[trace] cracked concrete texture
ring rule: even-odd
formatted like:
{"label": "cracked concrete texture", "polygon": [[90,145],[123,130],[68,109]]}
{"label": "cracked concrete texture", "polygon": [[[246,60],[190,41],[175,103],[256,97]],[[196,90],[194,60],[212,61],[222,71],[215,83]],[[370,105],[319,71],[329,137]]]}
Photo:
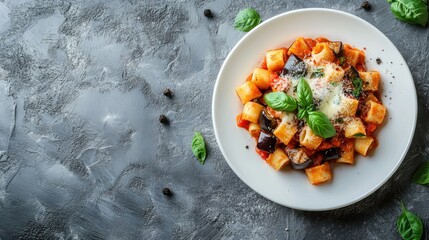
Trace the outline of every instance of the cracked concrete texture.
{"label": "cracked concrete texture", "polygon": [[[427,188],[410,183],[409,178],[416,167],[428,157],[429,84],[427,78],[429,49],[427,28],[416,27],[394,20],[386,2],[372,2],[373,10],[367,13],[360,8],[361,1],[292,1],[276,2],[215,0],[211,1],[151,1],[129,0],[95,1],[47,0],[2,0],[0,4],[0,171],[0,239],[196,239],[207,238],[238,239],[350,239],[399,239],[394,222],[400,213],[398,198],[402,200],[427,223],[429,216]],[[350,12],[370,22],[389,37],[403,55],[413,74],[419,98],[419,119],[413,143],[403,165],[387,184],[368,198],[350,207],[330,212],[314,213],[293,210],[268,201],[254,192],[236,177],[224,160],[216,144],[211,123],[211,99],[215,78],[226,55],[244,34],[233,29],[233,19],[238,11],[248,6],[255,7],[264,20],[286,11],[306,7],[326,7]],[[209,154],[205,165],[200,165],[190,152],[190,143],[195,130],[201,131],[207,142]],[[172,121],[168,127],[157,122],[159,114],[164,114]],[[205,8],[212,8],[215,18],[207,19],[202,15]],[[173,99],[166,98],[162,93],[165,88],[173,90]],[[169,187],[173,193],[171,199],[162,194],[163,187]]]}

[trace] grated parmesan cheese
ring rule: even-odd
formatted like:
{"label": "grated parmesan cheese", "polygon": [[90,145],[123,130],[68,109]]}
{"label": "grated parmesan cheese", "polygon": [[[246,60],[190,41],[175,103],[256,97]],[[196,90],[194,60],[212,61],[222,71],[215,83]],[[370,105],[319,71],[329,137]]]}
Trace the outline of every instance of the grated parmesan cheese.
{"label": "grated parmesan cheese", "polygon": [[288,91],[290,88],[292,84],[290,79],[287,76],[281,75],[271,83],[272,87],[278,91]]}
{"label": "grated parmesan cheese", "polygon": [[[307,74],[304,78],[308,83],[312,91],[315,102],[319,101],[318,110],[325,114],[330,120],[334,121],[344,113],[347,109],[345,96],[343,92],[343,85],[341,80],[344,76],[344,71],[341,67],[334,63],[329,63],[322,65],[317,65],[310,59],[304,59],[308,69]],[[287,78],[290,85],[287,94],[294,97],[298,96],[294,90],[298,84],[299,78],[295,78],[288,76],[283,76],[283,78]],[[314,77],[316,76],[312,73],[323,71],[321,76]],[[285,116],[282,120],[285,121]]]}

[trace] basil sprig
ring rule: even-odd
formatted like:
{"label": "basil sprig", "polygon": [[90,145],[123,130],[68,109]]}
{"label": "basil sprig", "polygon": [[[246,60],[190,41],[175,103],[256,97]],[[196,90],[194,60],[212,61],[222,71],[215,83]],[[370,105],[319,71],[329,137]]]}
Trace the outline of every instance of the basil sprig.
{"label": "basil sprig", "polygon": [[299,119],[305,119],[308,125],[313,132],[317,135],[323,138],[329,138],[335,136],[336,132],[334,127],[328,118],[325,114],[319,111],[314,110],[313,96],[312,91],[308,83],[304,78],[300,78],[297,87],[297,99],[294,99],[286,94],[282,92],[275,92],[269,93],[264,96],[264,99],[268,106],[276,110],[282,111],[291,112],[297,109],[297,115]]}
{"label": "basil sprig", "polygon": [[429,162],[425,162],[427,163],[422,164],[413,175],[412,179],[415,183],[425,185],[425,184],[429,184]]}
{"label": "basil sprig", "polygon": [[403,203],[401,201],[401,205],[402,213],[398,218],[396,222],[397,229],[403,239],[408,240],[420,240],[422,236],[423,232],[423,225],[421,220],[418,216],[406,209]]}
{"label": "basil sprig", "polygon": [[236,29],[244,32],[248,32],[262,22],[262,21],[259,14],[255,9],[251,8],[247,8],[242,10],[237,14],[237,15],[235,19],[234,28]]}
{"label": "basil sprig", "polygon": [[264,99],[266,103],[269,103],[269,106],[273,109],[279,111],[283,111],[290,112],[294,111],[297,107],[297,103],[295,99],[288,95],[283,92],[270,92],[272,93],[265,94]]}
{"label": "basil sprig", "polygon": [[412,24],[418,24],[422,26],[426,26],[429,16],[427,6],[427,0],[387,0],[387,2],[391,4],[390,7],[391,11],[396,18],[402,21]]}
{"label": "basil sprig", "polygon": [[192,151],[193,153],[197,158],[201,164],[204,164],[206,157],[206,151],[204,139],[200,132],[195,132],[192,142]]}

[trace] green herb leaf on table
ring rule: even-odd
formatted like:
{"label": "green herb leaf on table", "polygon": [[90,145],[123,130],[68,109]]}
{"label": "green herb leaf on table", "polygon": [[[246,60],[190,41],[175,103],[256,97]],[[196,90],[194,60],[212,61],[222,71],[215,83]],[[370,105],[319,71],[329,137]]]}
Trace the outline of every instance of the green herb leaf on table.
{"label": "green herb leaf on table", "polygon": [[406,209],[403,203],[401,201],[401,205],[402,213],[398,218],[396,222],[397,229],[403,239],[408,240],[420,240],[422,236],[423,232],[423,225],[421,219],[416,215],[410,211]]}
{"label": "green herb leaf on table", "polygon": [[295,99],[288,95],[283,92],[272,92],[264,95],[264,99],[268,106],[273,109],[279,111],[283,111],[290,112],[294,111],[297,107],[297,103]]}
{"label": "green herb leaf on table", "polygon": [[417,169],[412,178],[413,182],[424,185],[425,184],[429,184],[429,162],[425,162]]}
{"label": "green herb leaf on table", "polygon": [[241,10],[237,15],[235,19],[234,28],[241,31],[248,32],[262,22],[262,21],[258,12],[254,9],[250,8],[246,8],[246,9]]}
{"label": "green herb leaf on table", "polygon": [[310,111],[312,112],[308,112],[307,122],[311,130],[317,135],[323,138],[328,138],[332,137],[336,135],[336,131],[335,128],[330,121],[326,115],[321,112],[317,111]]}
{"label": "green herb leaf on table", "polygon": [[197,158],[201,164],[204,164],[206,157],[206,149],[204,139],[200,132],[195,132],[192,142],[192,151],[193,153]]}
{"label": "green herb leaf on table", "polygon": [[312,91],[309,85],[305,79],[304,78],[300,78],[297,89],[297,100],[300,108],[307,109],[307,107],[313,104],[313,98]]}
{"label": "green herb leaf on table", "polygon": [[390,9],[394,16],[398,19],[405,22],[412,24],[418,24],[425,27],[428,21],[429,15],[427,7],[427,0],[387,0],[387,2],[391,4]]}

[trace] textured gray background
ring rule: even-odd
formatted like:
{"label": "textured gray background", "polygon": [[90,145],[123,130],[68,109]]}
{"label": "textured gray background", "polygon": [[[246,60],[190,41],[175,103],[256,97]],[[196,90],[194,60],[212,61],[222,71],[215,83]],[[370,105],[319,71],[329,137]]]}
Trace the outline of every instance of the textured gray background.
{"label": "textured gray background", "polygon": [[[428,77],[429,59],[428,29],[405,24],[394,19],[385,1],[371,1],[373,10],[368,13],[360,8],[361,0],[291,1],[233,1],[225,0],[203,1],[162,1],[122,0],[107,1],[31,0],[0,0],[0,239],[206,239],[218,238],[231,239],[400,239],[394,223],[400,212],[399,199],[424,220],[429,231],[429,188],[410,183],[410,176],[420,163],[428,160],[429,81]],[[244,34],[233,29],[233,20],[238,11],[246,7],[254,7],[266,19],[286,11],[306,7],[324,7],[342,10],[356,15],[373,24],[392,40],[410,66],[418,92],[419,118],[415,137],[404,163],[391,180],[370,197],[352,206],[335,211],[316,213],[297,211],[272,203],[254,192],[235,176],[222,157],[214,138],[211,119],[211,97],[216,76],[226,55]],[[206,138],[209,154],[205,165],[199,165],[189,149],[194,130],[201,131]],[[157,117],[164,112],[171,121],[171,126],[162,126]],[[174,97],[170,100],[161,94],[166,87],[173,89]],[[202,15],[205,8],[211,8],[215,17],[209,20]],[[162,194],[162,187],[169,187],[174,194],[170,199]]]}

